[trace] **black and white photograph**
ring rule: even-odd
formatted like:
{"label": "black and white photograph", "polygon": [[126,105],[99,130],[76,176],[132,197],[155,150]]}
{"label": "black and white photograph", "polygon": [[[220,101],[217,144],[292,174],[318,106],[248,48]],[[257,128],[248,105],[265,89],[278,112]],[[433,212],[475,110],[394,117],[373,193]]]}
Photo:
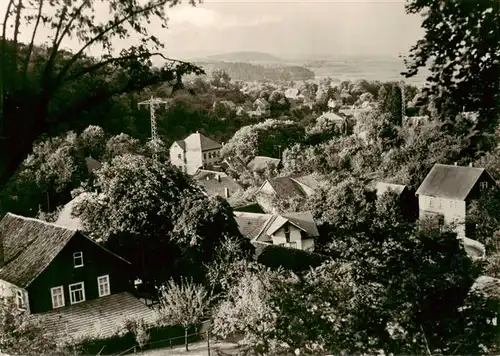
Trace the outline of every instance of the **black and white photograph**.
{"label": "black and white photograph", "polygon": [[0,356],[352,356],[421,356],[500,355],[500,105],[500,0],[0,0]]}

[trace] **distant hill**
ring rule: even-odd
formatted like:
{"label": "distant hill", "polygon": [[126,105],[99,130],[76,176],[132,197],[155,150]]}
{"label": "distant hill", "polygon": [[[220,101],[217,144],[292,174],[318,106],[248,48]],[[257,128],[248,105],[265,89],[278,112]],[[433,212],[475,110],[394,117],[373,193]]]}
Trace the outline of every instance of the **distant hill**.
{"label": "distant hill", "polygon": [[300,66],[272,65],[261,65],[249,63],[237,62],[213,61],[205,61],[201,62],[196,62],[196,64],[202,67],[209,76],[216,69],[224,70],[233,80],[242,81],[270,81],[313,80],[315,76],[313,71]]}
{"label": "distant hill", "polygon": [[267,53],[260,52],[246,51],[241,52],[233,52],[222,54],[208,56],[203,59],[210,61],[238,62],[261,62],[270,63],[283,62],[283,59],[280,58]]}

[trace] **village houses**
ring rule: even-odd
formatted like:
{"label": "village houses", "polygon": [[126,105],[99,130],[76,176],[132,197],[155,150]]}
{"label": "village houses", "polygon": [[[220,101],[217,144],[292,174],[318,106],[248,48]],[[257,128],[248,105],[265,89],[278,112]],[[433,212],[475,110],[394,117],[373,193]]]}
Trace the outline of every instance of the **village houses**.
{"label": "village houses", "polygon": [[265,214],[242,212],[234,212],[239,229],[242,235],[250,239],[253,244],[275,245],[309,251],[314,251],[315,240],[319,235],[318,229],[310,212],[291,213],[283,215],[277,214]]}
{"label": "village houses", "polygon": [[207,196],[219,196],[223,197],[227,199],[231,197],[236,193],[240,191],[243,191],[243,187],[235,180],[223,172],[214,171],[208,170],[202,170],[200,169],[192,178],[200,185]]}
{"label": "village houses", "polygon": [[170,148],[170,158],[171,164],[177,167],[189,175],[193,175],[201,168],[207,168],[221,161],[220,151],[223,145],[215,141],[198,132],[197,132],[190,135],[183,140],[175,141]]}
{"label": "village houses", "polygon": [[58,338],[71,337],[110,337],[125,323],[128,318],[139,317],[149,320],[155,319],[155,313],[148,307],[133,295],[134,289],[129,275],[130,263],[87,237],[76,229],[72,229],[32,218],[28,218],[8,213],[0,222],[0,293],[2,297],[13,297],[18,308],[30,314],[32,318],[43,320],[46,332]]}

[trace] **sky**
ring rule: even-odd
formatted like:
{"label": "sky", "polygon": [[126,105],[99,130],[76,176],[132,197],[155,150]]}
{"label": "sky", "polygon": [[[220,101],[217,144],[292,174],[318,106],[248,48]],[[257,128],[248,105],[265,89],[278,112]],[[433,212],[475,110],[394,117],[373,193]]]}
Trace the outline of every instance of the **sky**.
{"label": "sky", "polygon": [[[264,52],[287,58],[325,56],[365,55],[395,56],[408,53],[409,48],[422,34],[420,27],[421,18],[417,15],[406,15],[404,9],[404,0],[343,0],[301,0],[276,0],[272,1],[260,0],[247,1],[237,0],[206,0],[195,8],[186,2],[168,10],[169,28],[164,30],[157,24],[151,23],[151,31],[166,43],[166,52],[169,57],[190,58],[236,51],[253,51]],[[51,30],[43,29],[37,38],[37,42],[42,42],[47,39]],[[0,14],[3,18],[7,1],[0,0]],[[76,41],[65,41],[66,48],[74,48],[78,45]],[[27,27],[21,36],[21,40],[28,40],[29,33]],[[103,8],[99,15],[107,17],[107,8]],[[132,43],[117,42],[117,46],[126,46]],[[95,50],[91,54],[98,54],[100,50]]]}

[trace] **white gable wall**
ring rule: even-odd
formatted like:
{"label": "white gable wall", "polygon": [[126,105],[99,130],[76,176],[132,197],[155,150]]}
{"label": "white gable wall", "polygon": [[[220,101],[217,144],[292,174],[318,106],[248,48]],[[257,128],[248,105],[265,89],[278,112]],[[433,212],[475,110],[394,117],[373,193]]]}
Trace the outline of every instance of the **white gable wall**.
{"label": "white gable wall", "polygon": [[[301,230],[292,224],[288,223],[290,234],[289,242],[296,243],[296,248],[302,250],[310,250],[314,248],[314,239],[302,239],[301,234]],[[271,236],[273,241],[273,245],[280,245],[285,244],[286,247],[292,247],[286,242],[285,231],[285,225],[279,229]]]}
{"label": "white gable wall", "polygon": [[170,148],[170,161],[172,165],[177,167],[183,170],[185,166],[184,160],[185,156],[184,151],[179,145],[179,144],[175,142]]}
{"label": "white gable wall", "polygon": [[29,298],[28,293],[25,289],[17,287],[17,286],[6,281],[0,279],[0,297],[5,298],[13,298],[13,302],[16,303],[16,297],[17,291],[21,291],[23,295],[25,303],[26,310],[29,314]]}

